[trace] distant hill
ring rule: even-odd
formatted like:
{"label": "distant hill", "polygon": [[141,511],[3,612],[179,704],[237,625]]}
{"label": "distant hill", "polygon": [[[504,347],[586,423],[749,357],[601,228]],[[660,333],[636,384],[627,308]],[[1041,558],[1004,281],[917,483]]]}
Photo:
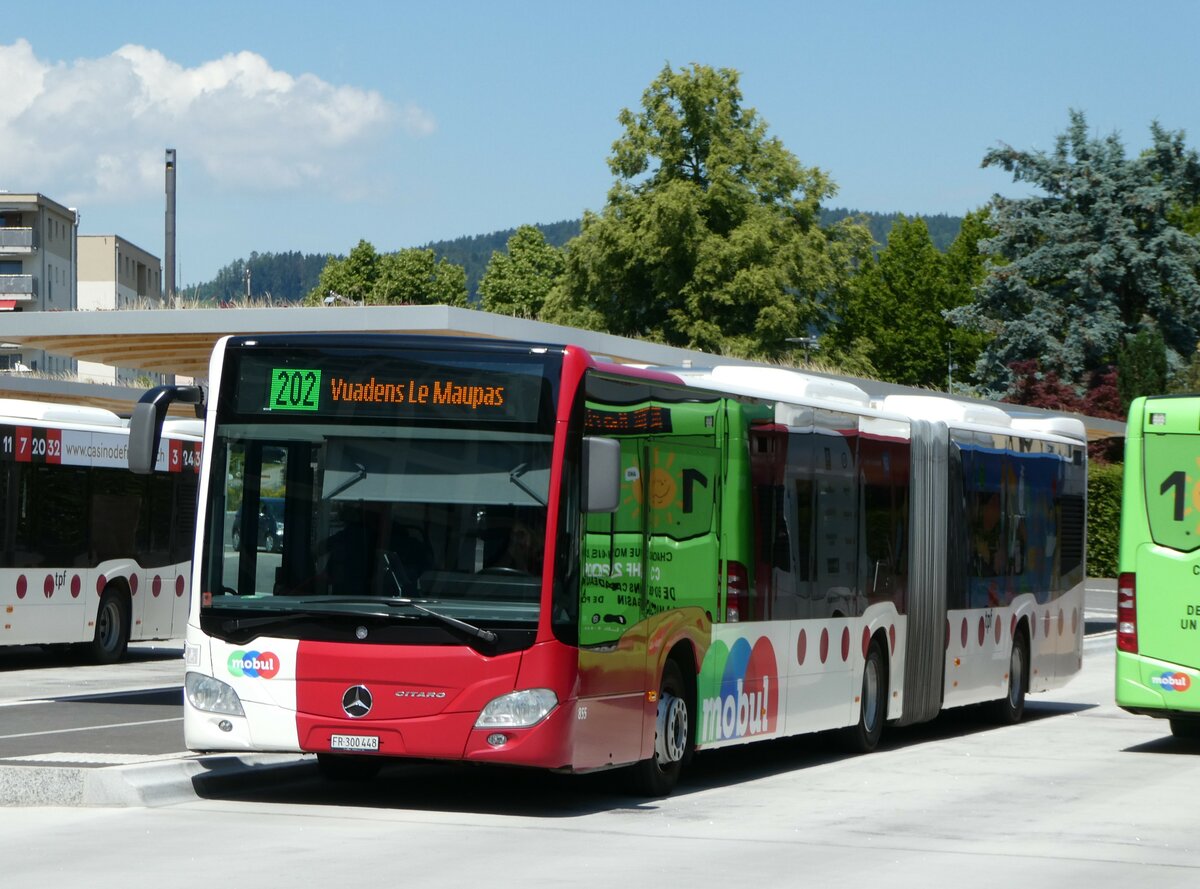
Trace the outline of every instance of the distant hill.
{"label": "distant hill", "polygon": [[[881,213],[872,213],[840,208],[823,208],[821,212],[821,226],[827,226],[850,216],[858,216],[863,217],[874,239],[879,246],[886,245],[888,235],[892,226],[901,215],[911,218],[921,214]],[[943,214],[921,215],[927,226],[932,242],[939,251],[945,252],[957,236],[962,226],[962,217]]]}
{"label": "distant hill", "polygon": [[[260,300],[268,295],[276,302],[298,302],[317,285],[328,254],[303,254],[293,251],[285,253],[251,253],[249,259],[239,259],[222,268],[213,280],[189,288],[185,296],[201,302],[234,303],[246,297],[246,269],[250,270],[250,290],[253,299]],[[469,294],[472,301],[477,300],[479,282],[493,253],[504,250],[516,228],[421,245],[422,249],[433,249],[437,257],[465,267]],[[888,234],[900,213],[870,213],[840,208],[827,208],[821,210],[821,224],[825,227],[850,216],[862,217],[878,245],[886,244]],[[963,217],[941,214],[923,216],[935,247],[944,252],[958,234]],[[561,247],[580,232],[580,219],[537,225],[550,245]]]}

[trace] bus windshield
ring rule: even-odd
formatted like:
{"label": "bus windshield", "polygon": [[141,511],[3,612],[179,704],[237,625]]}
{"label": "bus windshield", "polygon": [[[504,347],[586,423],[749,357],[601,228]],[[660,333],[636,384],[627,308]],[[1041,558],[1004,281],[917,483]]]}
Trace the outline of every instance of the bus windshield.
{"label": "bus windshield", "polygon": [[[240,378],[239,397],[216,428],[202,571],[201,619],[206,631],[231,638],[278,618],[270,633],[286,635],[289,621],[303,635],[300,618],[372,618],[402,626],[439,624],[454,639],[494,626],[534,628],[539,614],[553,438],[546,405],[513,406],[500,418],[478,414],[473,407],[444,404],[427,413],[417,404],[390,411],[382,401],[348,413],[344,404],[325,405],[331,385],[354,386],[353,379],[331,372],[328,357],[301,359],[300,365],[319,366],[315,410],[256,410],[259,398],[245,396],[251,374],[279,375],[279,359],[236,361],[230,367]],[[534,364],[503,379],[493,373],[490,382],[508,398],[542,399],[543,366]],[[380,374],[376,363],[372,380],[401,378],[417,392],[413,366]],[[469,372],[438,367],[435,377]],[[266,401],[281,398],[279,390],[264,390]]]}

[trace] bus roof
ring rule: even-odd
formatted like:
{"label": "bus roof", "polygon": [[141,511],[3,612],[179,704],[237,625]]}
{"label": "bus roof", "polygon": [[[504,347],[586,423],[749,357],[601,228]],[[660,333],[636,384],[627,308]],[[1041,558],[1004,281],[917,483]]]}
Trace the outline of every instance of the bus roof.
{"label": "bus roof", "polygon": [[203,440],[204,432],[204,421],[197,419],[174,419],[168,417],[163,424],[163,434],[182,437],[192,437]]}
{"label": "bus roof", "polygon": [[719,365],[711,368],[693,369],[665,369],[692,384],[703,386],[708,383],[723,391],[755,397],[826,404],[831,407],[846,406],[857,408],[870,408],[870,398],[866,392],[854,384],[838,380],[814,376],[783,368],[758,367],[735,365]]}
{"label": "bus roof", "polygon": [[885,411],[928,420],[942,421],[948,424],[995,429],[1009,429],[1017,433],[1069,438],[1083,443],[1087,442],[1086,428],[1080,420],[1070,417],[1017,417],[996,406],[968,402],[932,395],[888,395],[877,403]]}
{"label": "bus roof", "polygon": [[81,425],[124,427],[127,422],[114,413],[102,408],[18,399],[0,399],[0,418],[21,419],[52,423],[67,423]]}

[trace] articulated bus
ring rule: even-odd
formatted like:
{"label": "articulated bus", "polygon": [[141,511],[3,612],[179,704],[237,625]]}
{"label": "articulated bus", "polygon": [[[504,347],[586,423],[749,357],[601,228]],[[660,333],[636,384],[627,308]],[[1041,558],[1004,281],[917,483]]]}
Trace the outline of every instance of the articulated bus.
{"label": "articulated bus", "polygon": [[1160,396],[1134,399],[1128,414],[1120,528],[1116,672],[1116,703],[1129,712],[1168,719],[1173,735],[1200,739],[1200,465],[1200,396]]}
{"label": "articulated bus", "polygon": [[181,638],[187,618],[187,588],[193,544],[202,429],[200,420],[168,420],[152,473],[143,479],[128,473],[128,422],[104,409],[0,398],[0,645],[68,645],[93,662],[110,663],[122,657],[129,641]]}
{"label": "articulated bus", "polygon": [[[225,337],[212,355],[191,612],[186,634],[185,737],[197,751],[309,751],[329,777],[369,776],[390,756],[516,765],[571,772],[626,767],[634,787],[652,796],[669,793],[695,751],[836,728],[853,748],[873,749],[884,726],[930,720],[946,707],[989,702],[1004,722],[1021,718],[1026,694],[1065,682],[1081,664],[1086,468],[1083,424],[1067,419],[1036,422],[939,398],[890,399],[875,407],[856,386],[771,368],[661,369],[613,365],[575,347],[429,337],[316,335]],[[144,470],[154,449],[155,419],[176,396],[199,401],[197,390],[162,387],[147,393],[132,419],[131,468]],[[254,526],[266,498],[279,505],[284,531],[279,547],[264,551]],[[240,515],[237,545],[227,530]]]}

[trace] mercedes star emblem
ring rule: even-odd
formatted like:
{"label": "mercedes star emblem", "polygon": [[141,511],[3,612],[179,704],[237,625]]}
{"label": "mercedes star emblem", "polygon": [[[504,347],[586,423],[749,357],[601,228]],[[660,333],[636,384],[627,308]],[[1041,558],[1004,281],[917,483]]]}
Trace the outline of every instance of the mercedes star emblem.
{"label": "mercedes star emblem", "polygon": [[366,716],[372,708],[372,696],[370,692],[365,686],[357,685],[347,689],[342,698],[342,707],[347,716],[357,719]]}

